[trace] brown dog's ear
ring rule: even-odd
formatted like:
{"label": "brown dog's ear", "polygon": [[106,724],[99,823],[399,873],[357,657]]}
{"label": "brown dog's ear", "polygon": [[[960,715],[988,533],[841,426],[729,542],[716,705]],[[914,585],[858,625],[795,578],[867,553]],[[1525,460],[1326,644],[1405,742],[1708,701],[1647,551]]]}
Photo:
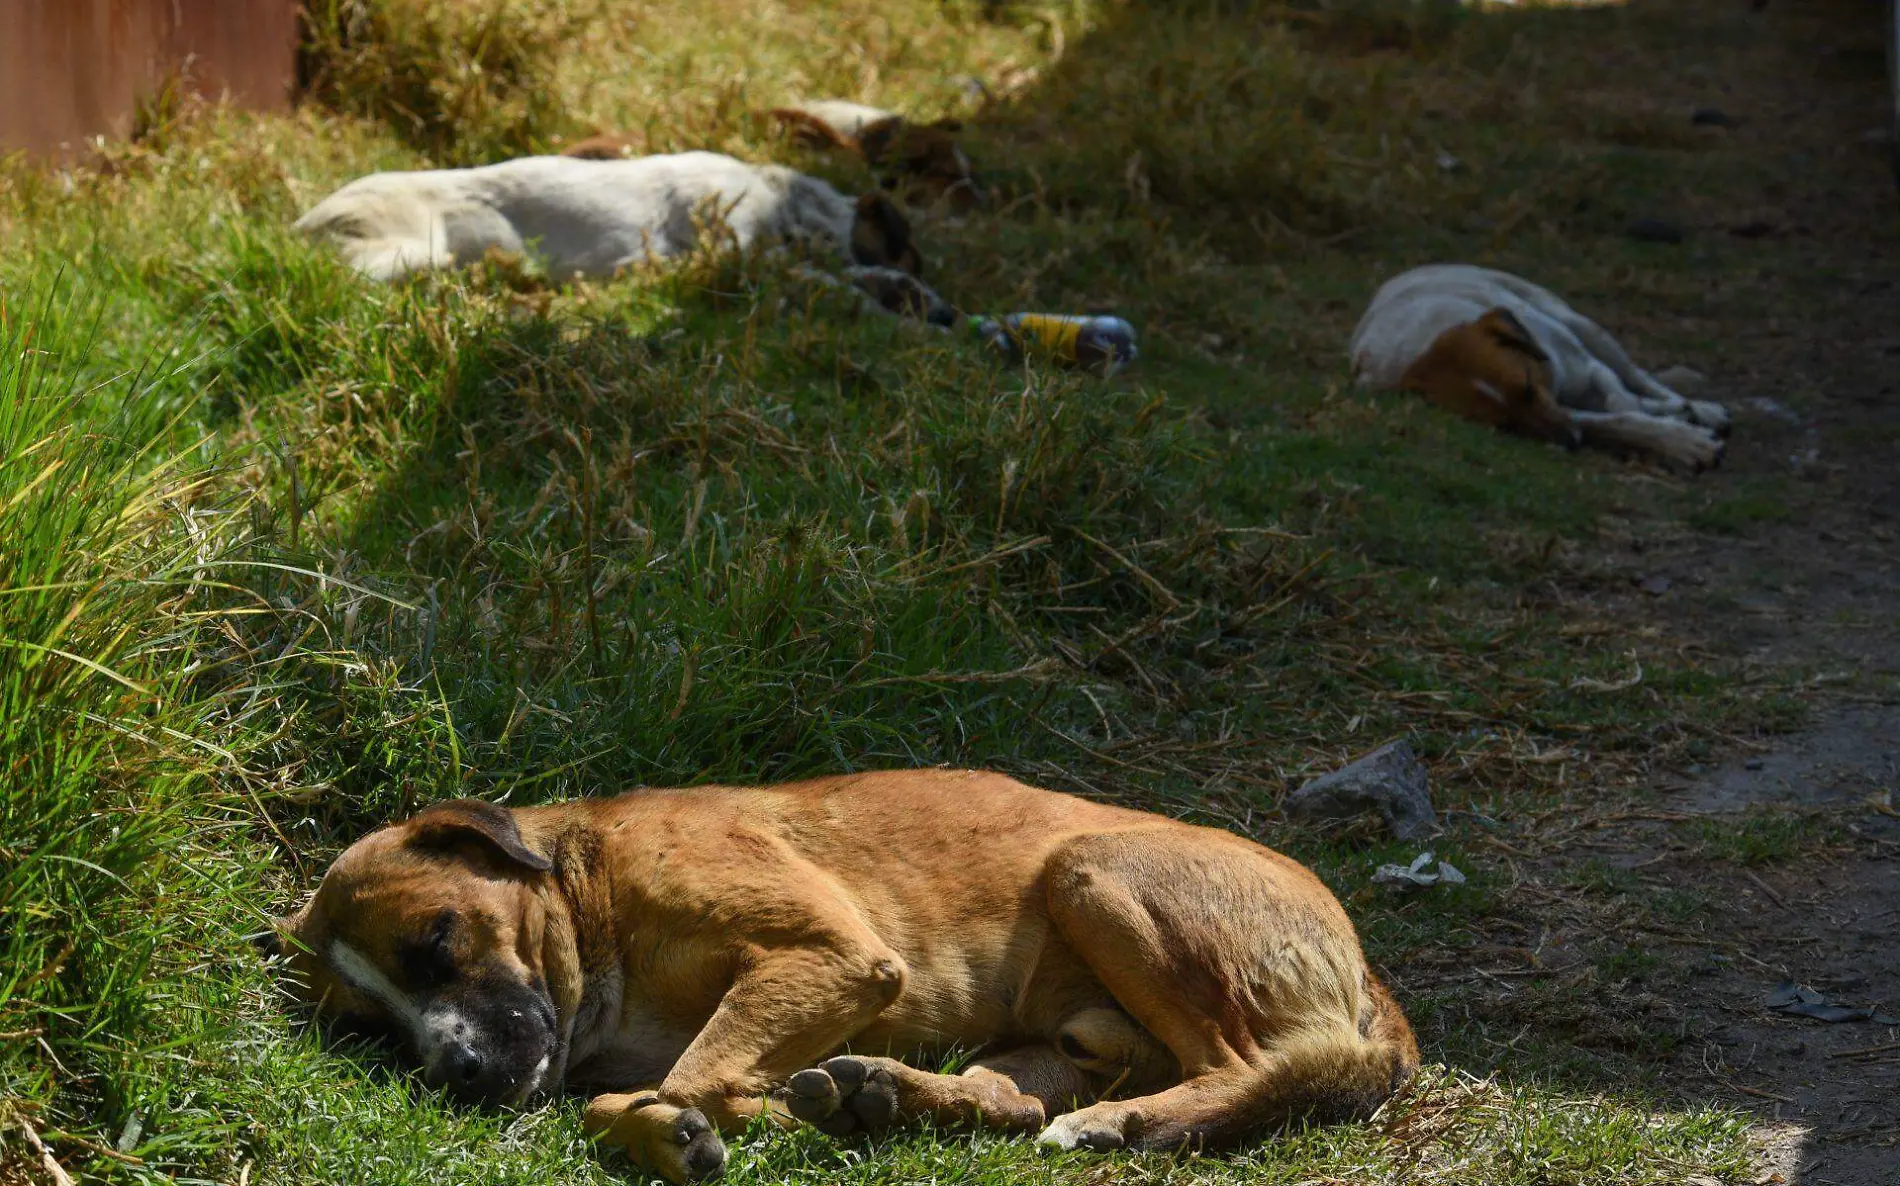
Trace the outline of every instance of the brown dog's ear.
{"label": "brown dog's ear", "polygon": [[795,108],[773,108],[767,112],[794,141],[809,147],[842,149],[854,152],[863,151],[858,138],[846,135],[828,123],[809,113]]}
{"label": "brown dog's ear", "polygon": [[1489,310],[1478,322],[1496,339],[1505,346],[1515,349],[1539,362],[1549,363],[1549,356],[1521,320],[1507,308],[1500,306]]}
{"label": "brown dog's ear", "polygon": [[406,824],[409,845],[424,848],[444,848],[468,841],[482,844],[504,858],[535,872],[549,872],[553,866],[548,859],[527,846],[511,812],[495,804],[475,799],[462,799],[431,805],[417,814]]}

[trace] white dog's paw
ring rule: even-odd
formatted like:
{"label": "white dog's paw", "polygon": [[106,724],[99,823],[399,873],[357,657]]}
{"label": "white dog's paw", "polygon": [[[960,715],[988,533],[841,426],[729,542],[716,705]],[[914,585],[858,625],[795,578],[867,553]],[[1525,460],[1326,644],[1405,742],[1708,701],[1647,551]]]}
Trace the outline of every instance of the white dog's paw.
{"label": "white dog's paw", "polygon": [[1060,1116],[1046,1127],[1037,1138],[1037,1144],[1043,1148],[1059,1151],[1071,1151],[1079,1148],[1099,1152],[1122,1148],[1126,1142],[1123,1130],[1123,1117],[1115,1110],[1098,1105]]}
{"label": "white dog's paw", "polygon": [[1711,401],[1687,400],[1688,419],[1695,424],[1709,429],[1719,437],[1726,437],[1729,433],[1732,421],[1731,414],[1725,406]]}
{"label": "white dog's paw", "polygon": [[1658,443],[1664,459],[1676,467],[1695,474],[1720,465],[1727,443],[1714,432],[1700,425],[1683,422],[1666,422],[1669,426],[1663,433]]}

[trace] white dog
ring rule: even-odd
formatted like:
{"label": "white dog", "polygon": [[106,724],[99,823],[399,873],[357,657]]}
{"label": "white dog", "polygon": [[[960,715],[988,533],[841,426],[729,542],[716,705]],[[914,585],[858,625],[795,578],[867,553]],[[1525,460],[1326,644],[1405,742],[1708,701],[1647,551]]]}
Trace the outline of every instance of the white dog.
{"label": "white dog", "polygon": [[344,185],[297,221],[296,230],[336,244],[353,267],[371,277],[390,281],[419,270],[463,265],[479,260],[490,250],[536,255],[554,280],[610,276],[628,264],[678,256],[694,250],[709,227],[719,226],[740,249],[767,242],[805,242],[848,255],[859,265],[922,270],[904,216],[882,194],[850,199],[823,181],[775,164],[754,165],[711,152],[688,153],[604,161],[557,156],[524,158],[482,167],[373,174]]}
{"label": "white dog", "polygon": [[1441,264],[1405,272],[1381,286],[1353,334],[1350,350],[1355,377],[1363,385],[1420,392],[1435,404],[1471,419],[1570,445],[1591,444],[1644,453],[1693,472],[1713,466],[1721,459],[1731,417],[1720,404],[1687,400],[1635,365],[1609,333],[1544,288],[1511,274],[1469,265]]}

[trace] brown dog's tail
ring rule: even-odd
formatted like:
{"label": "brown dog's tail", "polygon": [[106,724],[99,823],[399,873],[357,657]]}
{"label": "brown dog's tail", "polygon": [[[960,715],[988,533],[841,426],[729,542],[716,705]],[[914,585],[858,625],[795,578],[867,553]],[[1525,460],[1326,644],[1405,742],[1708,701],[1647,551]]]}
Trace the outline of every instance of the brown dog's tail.
{"label": "brown dog's tail", "polygon": [[1365,974],[1366,1007],[1362,1014],[1361,1031],[1367,1043],[1383,1047],[1389,1053],[1390,1069],[1384,1088],[1366,1111],[1370,1113],[1403,1087],[1419,1069],[1421,1057],[1414,1031],[1389,989],[1368,969]]}
{"label": "brown dog's tail", "polygon": [[1338,1123],[1368,1119],[1408,1081],[1420,1066],[1420,1054],[1413,1031],[1390,992],[1369,970],[1365,975],[1365,1005],[1356,1026],[1328,1018],[1285,1034],[1263,1048],[1250,1067],[1234,1080],[1232,1091],[1198,1114],[1148,1126],[1132,1144],[1145,1150],[1234,1147],[1270,1128],[1305,1119],[1320,1123]]}
{"label": "brown dog's tail", "polygon": [[1268,1053],[1274,1064],[1240,1127],[1256,1129],[1305,1117],[1320,1123],[1338,1123],[1368,1119],[1410,1079],[1420,1066],[1420,1054],[1413,1031],[1390,992],[1368,971],[1366,978],[1366,1005],[1356,1031],[1337,1025],[1296,1031]]}

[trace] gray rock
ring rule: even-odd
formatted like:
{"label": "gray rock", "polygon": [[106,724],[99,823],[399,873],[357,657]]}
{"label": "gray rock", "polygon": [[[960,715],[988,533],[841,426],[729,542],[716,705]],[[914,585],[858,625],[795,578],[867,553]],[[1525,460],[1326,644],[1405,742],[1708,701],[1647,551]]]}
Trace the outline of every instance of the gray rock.
{"label": "gray rock", "polygon": [[1415,839],[1429,834],[1436,829],[1436,817],[1430,797],[1427,772],[1406,741],[1400,739],[1339,770],[1310,781],[1289,796],[1284,807],[1289,817],[1313,822],[1350,818],[1368,810],[1379,810],[1393,834],[1402,839]]}

